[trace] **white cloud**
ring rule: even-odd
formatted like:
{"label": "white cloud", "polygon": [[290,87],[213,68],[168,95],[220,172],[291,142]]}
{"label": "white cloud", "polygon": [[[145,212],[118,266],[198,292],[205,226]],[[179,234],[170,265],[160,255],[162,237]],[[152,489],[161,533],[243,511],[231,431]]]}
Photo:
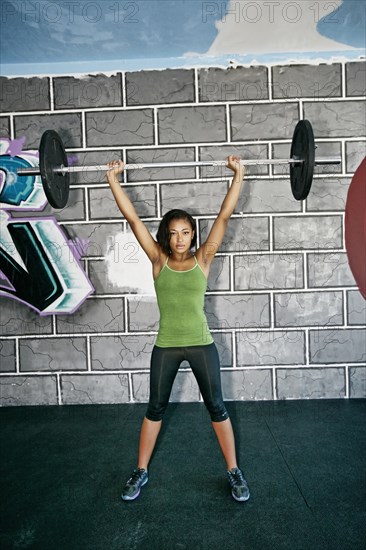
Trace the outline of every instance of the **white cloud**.
{"label": "white cloud", "polygon": [[[312,0],[304,0],[293,2],[286,0],[248,2],[244,0],[231,0],[228,9],[228,15],[216,23],[219,32],[206,55],[215,56],[233,54],[244,55],[253,53],[304,52],[341,51],[355,48],[327,38],[319,34],[316,28],[318,21],[336,9],[341,4],[342,0],[329,1],[323,0],[316,2]],[[334,24],[341,18],[336,14],[330,18],[329,24]]]}

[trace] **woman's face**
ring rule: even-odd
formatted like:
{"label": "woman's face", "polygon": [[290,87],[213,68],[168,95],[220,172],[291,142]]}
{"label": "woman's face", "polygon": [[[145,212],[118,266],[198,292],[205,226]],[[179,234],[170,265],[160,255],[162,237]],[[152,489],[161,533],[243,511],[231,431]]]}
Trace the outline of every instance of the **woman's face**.
{"label": "woman's face", "polygon": [[172,220],[169,225],[170,237],[170,245],[171,251],[180,254],[187,252],[190,249],[192,240],[194,236],[194,231],[191,226],[188,220],[184,219],[178,219],[176,220]]}

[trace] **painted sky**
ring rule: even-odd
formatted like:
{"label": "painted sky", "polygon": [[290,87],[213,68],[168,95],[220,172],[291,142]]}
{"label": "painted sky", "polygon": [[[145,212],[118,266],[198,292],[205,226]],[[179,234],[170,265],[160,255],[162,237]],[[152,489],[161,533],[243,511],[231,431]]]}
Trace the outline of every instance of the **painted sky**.
{"label": "painted sky", "polygon": [[2,33],[1,43],[4,48],[3,63],[29,62],[68,61],[82,60],[163,57],[180,57],[189,49],[201,53],[206,52],[216,35],[215,21],[219,16],[222,7],[224,14],[229,0],[220,0],[220,9],[215,17],[205,15],[206,11],[205,2],[194,0],[137,0],[127,1],[101,0],[97,2],[85,1],[55,1],[41,0],[30,2],[6,0],[2,5],[2,15],[7,21]]}
{"label": "painted sky", "polygon": [[338,8],[329,15],[321,18],[316,28],[321,35],[347,45],[357,48],[366,48],[366,0],[343,0]]}
{"label": "painted sky", "polygon": [[275,61],[295,53],[299,57],[328,57],[341,54],[356,58],[365,53],[366,0],[275,0],[258,0],[254,2],[245,0],[101,0],[97,1],[85,0],[41,0],[33,1],[3,0],[1,4],[1,44],[3,74],[28,74],[33,71],[48,73],[84,71],[133,70],[148,68],[166,68],[174,66],[227,64],[226,55],[243,62],[260,61]]}

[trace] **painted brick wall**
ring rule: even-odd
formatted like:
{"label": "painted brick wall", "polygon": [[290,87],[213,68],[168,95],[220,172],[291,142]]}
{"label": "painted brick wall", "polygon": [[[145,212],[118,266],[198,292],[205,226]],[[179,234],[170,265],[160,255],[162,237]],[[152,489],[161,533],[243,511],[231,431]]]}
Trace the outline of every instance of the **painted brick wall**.
{"label": "painted brick wall", "polygon": [[[42,132],[49,128],[59,131],[70,155],[78,157],[79,164],[100,164],[116,158],[137,162],[222,159],[232,152],[248,159],[288,157],[294,125],[301,117],[312,120],[319,156],[342,155],[342,166],[317,167],[311,194],[302,204],[292,198],[287,167],[250,166],[242,195],[210,275],[206,304],[207,317],[220,353],[224,395],[227,400],[257,400],[366,397],[366,304],[358,291],[348,265],[344,240],[344,213],[347,191],[353,174],[365,154],[365,62],[312,65],[260,66],[223,70],[219,68],[131,72],[112,75],[1,79],[1,136],[15,138],[26,136],[26,148],[37,149]],[[96,291],[74,315],[42,317],[13,299],[1,298],[0,383],[1,405],[25,405],[147,402],[149,360],[158,325],[158,312],[153,291],[150,266],[118,210],[102,172],[73,175],[69,205],[62,211],[47,210],[34,216],[54,215],[72,240],[78,237],[89,241],[82,261]],[[142,219],[154,233],[164,212],[177,205],[191,211],[198,221],[200,243],[206,237],[229,185],[228,174],[216,168],[154,169],[127,173],[125,187]],[[182,364],[171,395],[174,401],[197,401],[201,397],[187,364]]]}

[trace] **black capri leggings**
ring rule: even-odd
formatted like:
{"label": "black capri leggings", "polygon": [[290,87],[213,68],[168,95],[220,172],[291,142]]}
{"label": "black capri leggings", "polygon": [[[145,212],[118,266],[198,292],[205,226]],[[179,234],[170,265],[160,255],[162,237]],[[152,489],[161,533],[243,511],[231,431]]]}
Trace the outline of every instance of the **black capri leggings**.
{"label": "black capri leggings", "polygon": [[229,416],[225,407],[222,396],[219,359],[215,342],[207,345],[184,347],[173,347],[165,348],[154,346],[151,358],[150,383],[150,395],[146,418],[153,421],[158,421],[162,419],[170,398],[171,390],[180,365],[184,360],[188,361],[195,377],[212,421],[219,422],[226,420]]}

